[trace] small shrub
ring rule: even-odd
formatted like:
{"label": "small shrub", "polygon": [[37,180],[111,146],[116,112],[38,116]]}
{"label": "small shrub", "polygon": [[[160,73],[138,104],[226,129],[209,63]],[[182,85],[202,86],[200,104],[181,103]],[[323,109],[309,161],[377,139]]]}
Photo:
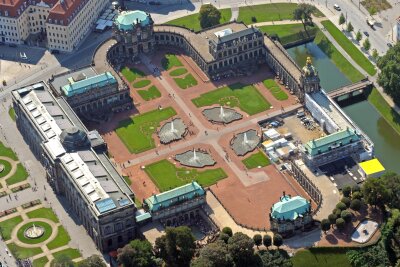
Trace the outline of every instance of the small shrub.
{"label": "small shrub", "polygon": [[361,192],[355,191],[357,192],[352,193],[352,197],[353,201],[355,199],[361,200],[363,196]]}
{"label": "small shrub", "polygon": [[254,16],[252,16],[251,19],[252,22],[256,23],[257,22],[257,18]]}
{"label": "small shrub", "polygon": [[346,186],[342,188],[342,193],[344,197],[349,197],[351,193],[351,188],[350,186]]}
{"label": "small shrub", "polygon": [[345,223],[344,219],[340,218],[339,217],[336,221],[335,226],[336,224],[337,229],[342,230],[345,228]]}
{"label": "small shrub", "polygon": [[233,233],[231,228],[229,227],[225,227],[221,230],[223,231],[221,232],[226,234],[230,237],[232,237]]}
{"label": "small shrub", "polygon": [[351,212],[350,212],[347,210],[343,210],[341,213],[341,218],[347,223],[351,222],[352,216]]}
{"label": "small shrub", "polygon": [[355,211],[359,211],[362,205],[362,204],[361,200],[357,199],[354,199],[351,201],[350,208]]}
{"label": "small shrub", "polygon": [[351,200],[347,197],[343,197],[341,200],[341,202],[345,204],[347,208],[350,206]]}
{"label": "small shrub", "polygon": [[357,184],[356,184],[352,186],[352,194],[356,192],[360,192],[361,190],[360,186]]}
{"label": "small shrub", "polygon": [[335,214],[330,214],[328,217],[328,219],[330,223],[331,225],[332,223],[332,225],[336,223],[336,219],[339,217]]}
{"label": "small shrub", "polygon": [[347,207],[345,203],[341,202],[339,202],[336,206],[336,208],[342,211],[346,209]]}

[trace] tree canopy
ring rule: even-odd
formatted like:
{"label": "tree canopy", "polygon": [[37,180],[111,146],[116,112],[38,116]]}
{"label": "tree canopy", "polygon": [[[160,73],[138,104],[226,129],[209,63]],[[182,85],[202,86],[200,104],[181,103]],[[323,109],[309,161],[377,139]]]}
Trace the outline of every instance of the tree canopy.
{"label": "tree canopy", "polygon": [[200,250],[200,256],[192,262],[191,266],[194,267],[228,267],[233,266],[233,262],[231,257],[228,251],[228,246],[225,242],[221,240],[217,240],[216,242],[209,244]]}
{"label": "tree canopy", "polygon": [[383,87],[384,91],[390,96],[392,97],[394,102],[398,105],[400,105],[400,41],[395,46],[389,49],[386,54],[379,58],[377,65],[381,71],[378,77],[378,84]]}
{"label": "tree canopy", "polygon": [[151,243],[146,240],[145,241],[137,240],[137,239],[132,241],[121,249],[118,249],[118,262],[122,264],[125,267],[131,266],[146,267],[150,267],[154,265],[154,257]]}
{"label": "tree canopy", "polygon": [[254,243],[253,239],[247,236],[247,235],[240,232],[236,232],[228,241],[228,251],[229,251],[236,266],[239,267],[243,266],[243,267],[252,265],[254,258]]}
{"label": "tree canopy", "polygon": [[306,25],[309,24],[313,25],[312,24],[312,13],[317,9],[312,5],[302,3],[304,4],[299,4],[294,11],[293,15],[293,19],[297,20],[301,20],[302,24],[303,22],[304,29],[306,29]]}
{"label": "tree canopy", "polygon": [[69,256],[63,254],[56,257],[54,258],[50,264],[50,267],[74,267],[74,264],[72,260]]}
{"label": "tree canopy", "polygon": [[201,28],[208,28],[219,24],[220,23],[221,15],[220,11],[214,6],[210,4],[206,4],[201,6],[199,14],[199,19]]}
{"label": "tree canopy", "polygon": [[79,261],[78,267],[107,267],[107,266],[103,260],[97,255],[93,255],[91,256],[80,262]]}
{"label": "tree canopy", "polygon": [[362,190],[363,195],[366,202],[367,203],[374,206],[378,205],[382,207],[387,203],[389,202],[390,198],[390,193],[380,178],[368,178],[363,185]]}

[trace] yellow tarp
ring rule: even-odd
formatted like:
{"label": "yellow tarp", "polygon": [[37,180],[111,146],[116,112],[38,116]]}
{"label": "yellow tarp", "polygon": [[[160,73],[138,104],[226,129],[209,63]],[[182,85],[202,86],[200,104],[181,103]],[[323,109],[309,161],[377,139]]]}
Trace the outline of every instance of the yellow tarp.
{"label": "yellow tarp", "polygon": [[369,175],[385,171],[385,169],[378,159],[373,159],[371,160],[359,163],[359,165],[365,173],[367,175]]}

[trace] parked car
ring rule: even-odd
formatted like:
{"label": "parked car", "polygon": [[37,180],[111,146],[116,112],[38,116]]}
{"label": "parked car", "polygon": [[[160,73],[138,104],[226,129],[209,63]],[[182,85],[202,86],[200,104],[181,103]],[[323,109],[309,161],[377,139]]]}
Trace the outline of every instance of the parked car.
{"label": "parked car", "polygon": [[51,50],[51,54],[60,54],[60,51],[55,49],[53,50]]}
{"label": "parked car", "polygon": [[338,11],[341,11],[341,9],[339,5],[338,4],[334,4],[334,9]]}
{"label": "parked car", "polygon": [[369,33],[366,31],[363,32],[365,36],[369,37]]}
{"label": "parked car", "polygon": [[387,46],[391,48],[392,47],[394,46],[390,43],[387,43]]}

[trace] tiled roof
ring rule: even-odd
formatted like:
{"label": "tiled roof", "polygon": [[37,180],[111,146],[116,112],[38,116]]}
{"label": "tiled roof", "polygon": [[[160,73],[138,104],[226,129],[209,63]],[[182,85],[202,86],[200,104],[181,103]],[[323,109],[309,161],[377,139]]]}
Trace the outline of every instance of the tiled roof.
{"label": "tiled roof", "polygon": [[[21,13],[22,15],[23,11],[27,9],[30,5],[34,5],[39,3],[42,2],[50,7],[52,7],[60,0],[39,0],[33,1],[30,4],[28,1],[24,0],[0,0],[0,7],[1,15],[4,16],[4,12],[7,11],[8,13],[8,17],[18,17]],[[26,3],[26,7],[24,6],[24,2]],[[20,10],[20,14],[18,14],[18,10]]]}
{"label": "tiled roof", "polygon": [[62,90],[64,94],[68,97],[83,93],[89,90],[107,85],[111,84],[115,84],[118,82],[117,81],[113,75],[109,72],[105,72],[105,73],[98,75],[82,80],[75,82],[73,82],[62,87]]}
{"label": "tiled roof", "polygon": [[276,219],[286,219],[295,220],[298,216],[307,212],[310,208],[310,204],[307,200],[302,197],[298,196],[292,197],[286,195],[286,196],[281,197],[280,201],[274,204],[272,208],[271,216]]}
{"label": "tiled roof", "polygon": [[151,23],[151,19],[149,15],[142,11],[136,10],[134,11],[123,12],[116,18],[115,23],[119,30],[133,30],[134,26],[135,25],[139,23],[143,26],[149,25]]}

